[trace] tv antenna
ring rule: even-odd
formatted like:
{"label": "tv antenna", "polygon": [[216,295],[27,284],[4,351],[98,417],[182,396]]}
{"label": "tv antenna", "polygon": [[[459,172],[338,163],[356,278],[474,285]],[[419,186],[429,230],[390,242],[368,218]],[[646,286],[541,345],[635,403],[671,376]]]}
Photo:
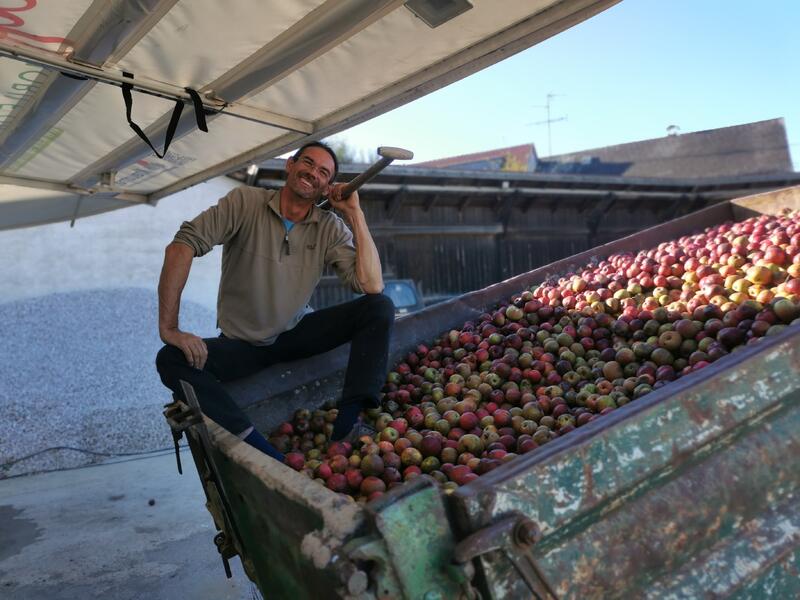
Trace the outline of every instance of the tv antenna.
{"label": "tv antenna", "polygon": [[546,109],[547,118],[546,120],[533,123],[535,125],[547,124],[548,140],[548,156],[552,156],[552,145],[551,124],[553,123],[567,120],[567,116],[564,116],[556,118],[551,118],[551,109],[552,99],[556,97],[561,97],[566,96],[563,94],[556,94],[551,92],[546,95],[546,105],[537,105],[536,108],[542,108]]}

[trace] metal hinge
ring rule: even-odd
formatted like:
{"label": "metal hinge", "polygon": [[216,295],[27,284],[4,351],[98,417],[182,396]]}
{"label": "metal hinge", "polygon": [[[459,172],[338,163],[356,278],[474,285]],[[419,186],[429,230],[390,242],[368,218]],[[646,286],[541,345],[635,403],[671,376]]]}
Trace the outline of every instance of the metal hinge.
{"label": "metal hinge", "polygon": [[225,573],[227,578],[232,578],[232,573],[230,567],[229,559],[237,555],[238,554],[232,542],[225,533],[224,531],[220,531],[215,536],[213,541],[221,557],[223,564]]}
{"label": "metal hinge", "polygon": [[[220,554],[227,578],[232,576],[229,563],[229,559],[243,551],[242,539],[237,528],[233,513],[220,476],[211,454],[211,442],[208,430],[203,420],[203,414],[193,388],[187,381],[180,381],[186,403],[177,401],[167,406],[164,414],[173,432],[177,452],[177,441],[186,430],[193,428],[193,434],[190,445],[204,488],[208,502],[208,506],[219,531],[213,540]],[[178,456],[178,468],[181,473],[180,459]],[[244,560],[243,565],[247,566]]]}
{"label": "metal hinge", "polygon": [[176,398],[173,402],[165,405],[163,413],[170,427],[173,439],[177,465],[178,473],[183,474],[180,455],[179,442],[183,435],[184,431],[193,425],[202,422],[202,416],[198,413]]}
{"label": "metal hinge", "polygon": [[535,523],[523,515],[513,515],[473,533],[456,545],[454,557],[456,563],[467,563],[488,552],[499,551],[511,562],[537,600],[556,600],[556,596],[532,554],[532,548],[541,538],[541,532]]}

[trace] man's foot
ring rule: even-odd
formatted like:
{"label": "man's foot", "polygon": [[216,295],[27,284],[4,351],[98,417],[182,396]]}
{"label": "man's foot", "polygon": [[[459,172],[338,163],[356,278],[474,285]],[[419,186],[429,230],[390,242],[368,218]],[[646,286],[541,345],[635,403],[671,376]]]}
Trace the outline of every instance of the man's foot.
{"label": "man's foot", "polygon": [[340,441],[347,442],[355,445],[362,436],[366,436],[373,437],[377,433],[376,429],[359,419],[352,428]]}
{"label": "man's foot", "polygon": [[362,402],[358,399],[350,399],[352,400],[340,402],[338,406],[338,413],[334,422],[334,426],[331,439],[337,441],[342,440],[358,422],[362,408]]}

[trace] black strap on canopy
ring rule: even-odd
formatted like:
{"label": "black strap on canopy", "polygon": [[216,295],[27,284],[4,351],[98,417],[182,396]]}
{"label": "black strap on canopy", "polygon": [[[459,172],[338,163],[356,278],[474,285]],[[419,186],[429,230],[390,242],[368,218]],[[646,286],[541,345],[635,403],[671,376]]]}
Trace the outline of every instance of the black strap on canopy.
{"label": "black strap on canopy", "polygon": [[199,129],[204,132],[208,132],[208,128],[206,123],[205,114],[202,101],[199,94],[196,90],[187,87],[185,89],[191,98],[194,106],[194,110],[198,128]]}
{"label": "black strap on canopy", "polygon": [[[131,83],[122,83],[122,93],[126,108],[126,117],[129,125],[136,133],[153,151],[159,158],[163,159],[167,152],[170,144],[173,138],[184,107],[184,101],[181,99],[177,99],[167,129],[165,137],[163,153],[158,152],[140,126],[132,120],[132,107],[133,101],[131,92],[133,87]],[[208,132],[203,105],[202,101],[197,91],[190,88],[185,88],[193,103],[196,120],[198,129],[204,132]],[[127,78],[134,79],[131,73],[123,72],[123,76]]]}

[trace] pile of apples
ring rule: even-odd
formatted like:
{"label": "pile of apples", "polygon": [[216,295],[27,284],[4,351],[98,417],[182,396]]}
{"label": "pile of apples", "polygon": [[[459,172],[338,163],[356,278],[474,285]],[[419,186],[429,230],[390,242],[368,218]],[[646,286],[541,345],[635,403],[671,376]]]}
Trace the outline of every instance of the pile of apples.
{"label": "pile of apples", "polygon": [[387,490],[423,473],[434,477],[447,491],[463,485],[515,458],[625,406],[653,390],[800,322],[800,215],[790,213],[727,223],[635,253],[617,254],[524,291],[428,345],[419,345],[388,374],[380,407],[363,416],[378,431],[374,437],[364,436],[354,444],[328,441],[336,410],[298,411],[293,421],[282,424],[270,439],[287,454],[286,464],[332,489],[363,502],[379,497]]}

